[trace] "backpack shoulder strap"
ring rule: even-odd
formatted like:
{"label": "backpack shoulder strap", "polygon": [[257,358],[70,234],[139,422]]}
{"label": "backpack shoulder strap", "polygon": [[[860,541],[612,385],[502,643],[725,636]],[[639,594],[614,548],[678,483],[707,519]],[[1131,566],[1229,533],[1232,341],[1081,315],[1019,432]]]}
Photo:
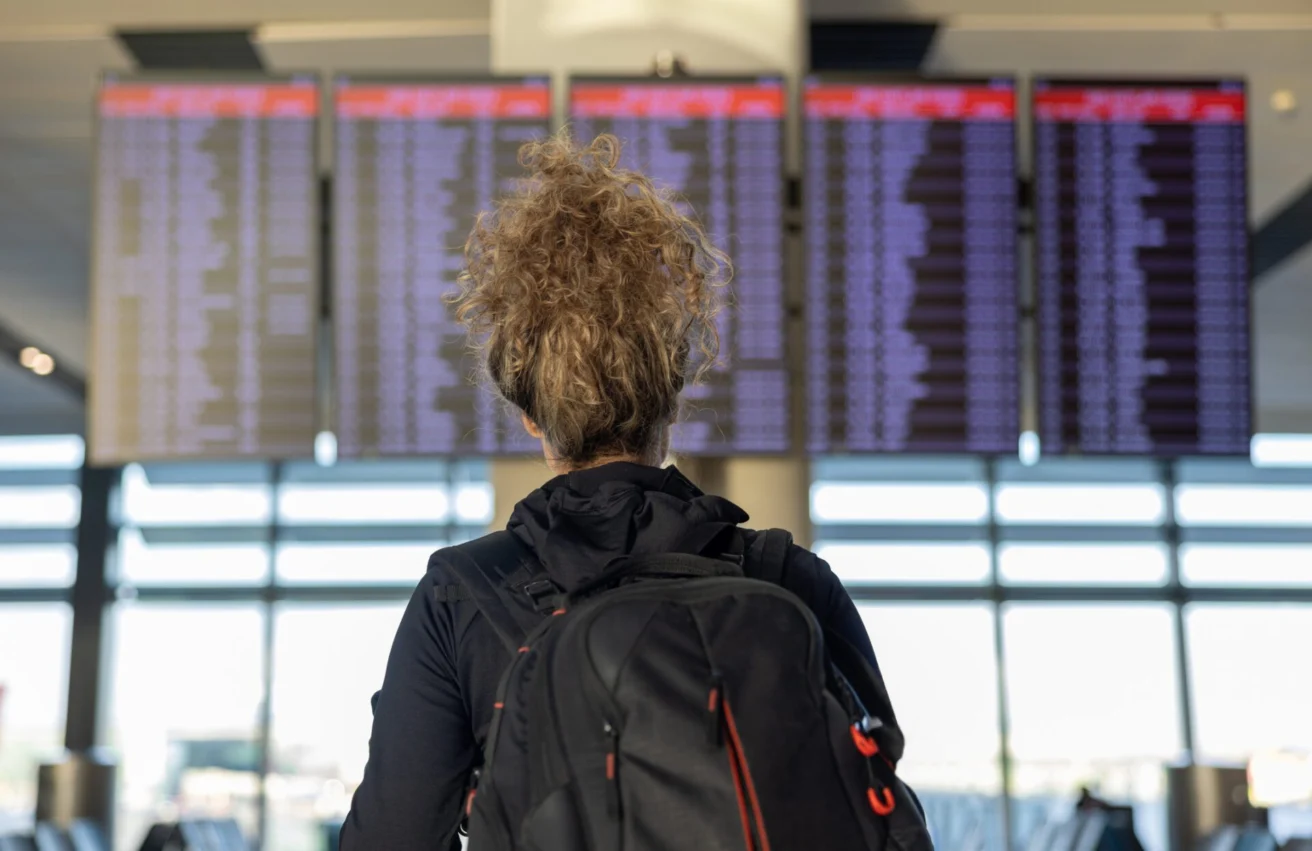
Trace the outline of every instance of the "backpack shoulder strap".
{"label": "backpack shoulder strap", "polygon": [[745,560],[748,576],[782,586],[788,559],[793,542],[790,532],[780,529],[770,529],[757,532],[748,549]]}
{"label": "backpack shoulder strap", "polygon": [[436,586],[439,601],[471,600],[475,603],[512,654],[521,646],[527,634],[539,624],[543,615],[530,607],[525,588],[541,570],[510,532],[500,531],[479,539],[443,550],[443,561],[455,575],[459,585]]}

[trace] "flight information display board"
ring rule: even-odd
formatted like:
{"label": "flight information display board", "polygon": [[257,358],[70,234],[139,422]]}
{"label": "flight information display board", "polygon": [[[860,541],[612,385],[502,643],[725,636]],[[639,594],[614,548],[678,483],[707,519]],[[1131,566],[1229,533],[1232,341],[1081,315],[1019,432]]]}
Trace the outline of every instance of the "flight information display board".
{"label": "flight information display board", "polygon": [[674,450],[695,456],[783,452],[789,448],[790,413],[789,376],[786,361],[783,140],[786,99],[782,78],[669,80],[576,78],[571,81],[569,112],[575,136],[586,141],[601,133],[613,133],[625,143],[622,164],[648,173],[658,184],[670,188],[695,212],[715,244],[730,255],[736,273],[718,320],[722,356],[703,384],[684,390],[685,406],[673,436]]}
{"label": "flight information display board", "polygon": [[463,246],[479,211],[491,210],[495,199],[525,174],[516,157],[521,144],[549,133],[551,98],[546,78],[418,82],[339,78],[335,83],[336,172],[332,206],[334,211],[333,318],[336,356],[335,405],[339,456],[521,453],[537,448],[519,422],[477,379],[477,362],[469,353],[466,335],[446,301],[463,267]]}
{"label": "flight information display board", "polygon": [[1251,435],[1250,315],[1247,218],[1245,88],[1241,81],[1096,82],[1039,79],[1034,83],[1035,195],[1041,438],[1043,451],[1060,453],[1185,455],[1189,454],[1248,455]]}
{"label": "flight information display board", "polygon": [[815,452],[1016,452],[1019,437],[1018,244],[1014,81],[1008,79],[965,81],[811,79],[804,82],[806,282],[808,451]]}
{"label": "flight information display board", "polygon": [[319,88],[313,77],[189,81],[109,76],[99,91],[91,295],[91,346],[89,388],[89,456],[97,464],[176,458],[306,457],[312,455],[316,424],[315,354],[319,299],[319,208],[316,157]]}

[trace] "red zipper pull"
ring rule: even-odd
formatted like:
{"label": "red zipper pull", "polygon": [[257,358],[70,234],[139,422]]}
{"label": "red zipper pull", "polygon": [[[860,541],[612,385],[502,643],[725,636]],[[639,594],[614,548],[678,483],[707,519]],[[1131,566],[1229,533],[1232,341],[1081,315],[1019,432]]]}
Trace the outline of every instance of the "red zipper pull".
{"label": "red zipper pull", "polygon": [[717,748],[723,747],[724,715],[723,706],[724,702],[723,687],[723,677],[718,672],[714,672],[711,677],[707,705],[707,724],[708,738],[711,744]]}
{"label": "red zipper pull", "polygon": [[606,801],[608,815],[618,818],[620,811],[620,798],[618,784],[618,764],[619,732],[607,721],[604,726],[608,741],[605,766],[607,783]]}

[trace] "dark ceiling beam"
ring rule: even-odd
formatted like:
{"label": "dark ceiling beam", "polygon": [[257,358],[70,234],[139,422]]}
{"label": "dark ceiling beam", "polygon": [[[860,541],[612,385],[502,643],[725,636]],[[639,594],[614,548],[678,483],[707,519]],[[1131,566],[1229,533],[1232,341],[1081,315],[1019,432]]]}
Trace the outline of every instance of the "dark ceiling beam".
{"label": "dark ceiling beam", "polygon": [[156,71],[264,71],[265,64],[252,38],[255,28],[213,30],[118,30],[115,34],[118,40],[131,55],[140,69]]}
{"label": "dark ceiling beam", "polygon": [[1310,180],[1295,197],[1258,227],[1253,237],[1252,247],[1253,279],[1258,283],[1270,271],[1312,243],[1312,180]]}
{"label": "dark ceiling beam", "polygon": [[51,356],[55,365],[54,369],[50,374],[40,377],[63,388],[84,404],[86,397],[86,381],[83,375],[67,367],[59,355],[0,320],[0,359],[9,360],[21,367],[20,357],[23,350],[29,347],[34,347]]}
{"label": "dark ceiling beam", "polygon": [[881,20],[812,20],[809,24],[809,68],[814,71],[860,71],[913,72],[921,69],[933,44],[939,25],[933,21]]}

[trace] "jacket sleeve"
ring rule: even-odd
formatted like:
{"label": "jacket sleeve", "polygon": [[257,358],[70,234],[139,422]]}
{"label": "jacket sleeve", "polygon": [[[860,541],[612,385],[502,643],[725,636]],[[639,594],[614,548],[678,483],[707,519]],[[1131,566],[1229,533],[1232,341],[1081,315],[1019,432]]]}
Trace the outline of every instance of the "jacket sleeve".
{"label": "jacket sleeve", "polygon": [[460,847],[456,833],[469,777],[476,758],[476,748],[466,707],[456,678],[454,627],[449,605],[436,602],[431,574],[421,581],[402,617],[391,650],[381,691],[376,696],[367,767],[341,832],[341,851],[435,851]]}
{"label": "jacket sleeve", "polygon": [[826,630],[830,630],[850,643],[882,677],[867,630],[858,610],[842,583],[826,562],[815,554],[799,546],[794,546],[789,557],[785,585],[805,602]]}

